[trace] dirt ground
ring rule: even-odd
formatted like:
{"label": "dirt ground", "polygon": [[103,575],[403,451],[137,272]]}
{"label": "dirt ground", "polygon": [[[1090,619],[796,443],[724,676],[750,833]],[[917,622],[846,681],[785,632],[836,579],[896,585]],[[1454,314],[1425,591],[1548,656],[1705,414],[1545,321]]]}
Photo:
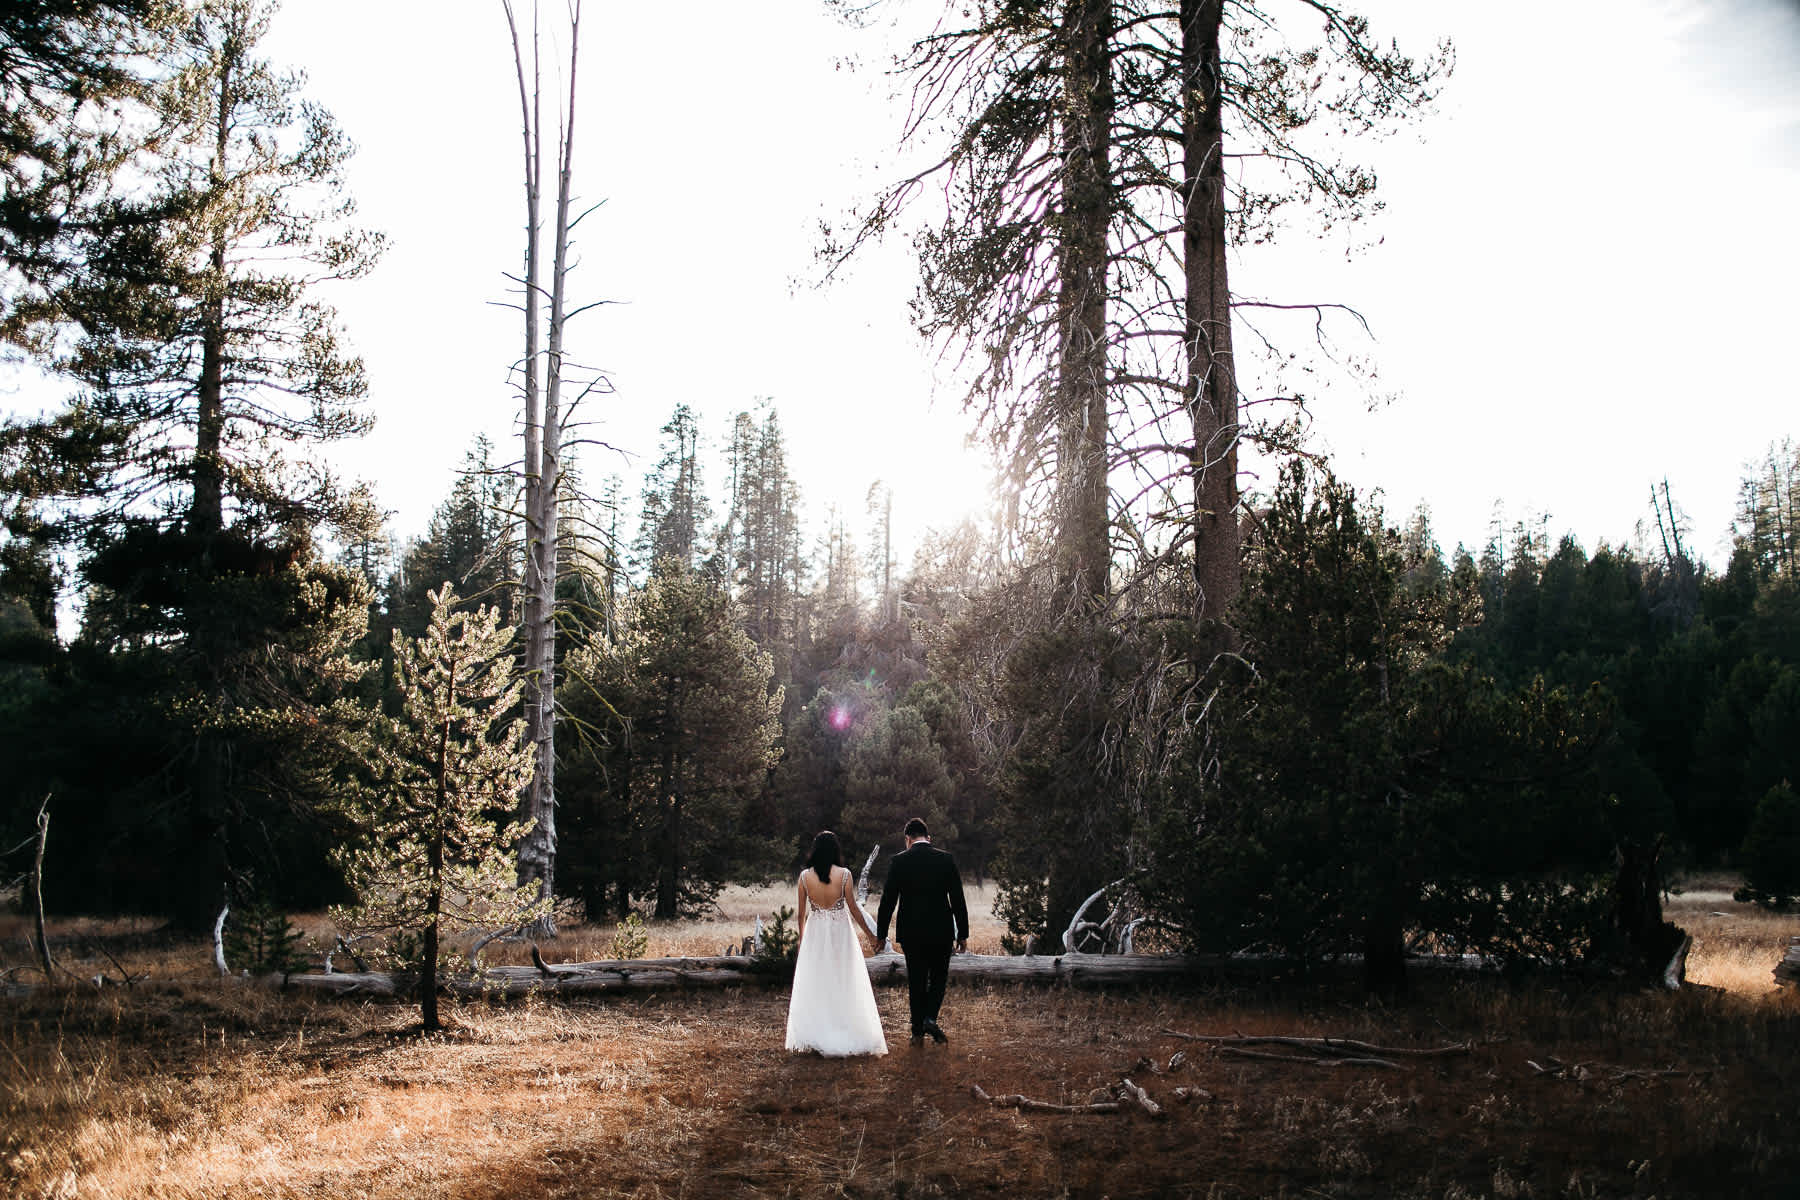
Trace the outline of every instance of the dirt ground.
{"label": "dirt ground", "polygon": [[[419,1038],[407,1007],[303,1000],[166,966],[204,954],[201,945],[168,944],[118,961],[140,977],[130,986],[38,988],[0,1003],[0,1194],[22,1197],[515,1197],[842,1196],[1547,1197],[1792,1197],[1800,1192],[1800,1003],[1773,990],[1767,973],[1800,920],[1757,913],[1711,893],[1677,900],[1675,917],[1697,933],[1693,974],[1718,980],[1677,994],[1546,982],[1423,980],[1405,1005],[1370,1004],[1349,980],[1217,981],[1183,989],[1104,994],[1063,988],[953,987],[945,1010],[949,1045],[907,1046],[904,990],[877,993],[893,1045],[887,1058],[832,1061],[782,1050],[786,989],[451,1009],[452,1033]],[[1249,1058],[1178,1033],[1350,1037],[1397,1049],[1469,1047],[1441,1058],[1389,1055],[1390,1067]],[[970,1086],[1060,1103],[1107,1098],[1129,1076],[1167,1111],[1065,1116],[997,1108],[976,1099]],[[684,933],[652,930],[652,954]],[[18,956],[18,938],[4,934],[7,962]],[[1206,1093],[1182,1103],[1178,1087]]]}

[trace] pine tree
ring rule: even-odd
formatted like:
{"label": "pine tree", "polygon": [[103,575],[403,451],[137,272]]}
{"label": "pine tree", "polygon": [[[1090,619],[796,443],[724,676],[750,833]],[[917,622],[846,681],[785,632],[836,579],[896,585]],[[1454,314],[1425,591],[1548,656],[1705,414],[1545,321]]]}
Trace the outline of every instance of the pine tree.
{"label": "pine tree", "polygon": [[631,596],[616,640],[574,654],[561,705],[587,736],[567,764],[563,805],[570,844],[601,855],[610,866],[582,865],[587,875],[579,885],[593,913],[609,890],[622,906],[625,892],[645,892],[655,901],[654,917],[667,920],[706,902],[735,870],[745,866],[764,867],[776,833],[771,819],[750,809],[762,797],[776,754],[783,689],[771,684],[771,659],[743,633],[740,615],[721,586],[692,573],[663,569]]}
{"label": "pine tree", "polygon": [[644,576],[657,569],[657,564],[668,561],[679,571],[695,571],[707,556],[702,533],[708,520],[709,508],[699,467],[699,431],[697,418],[689,406],[679,404],[662,430],[664,452],[645,482],[638,533],[633,545],[634,567]]}
{"label": "pine tree", "polygon": [[1234,682],[1251,702],[1228,709],[1216,728],[1214,780],[1170,780],[1171,818],[1154,841],[1165,913],[1176,914],[1192,945],[1216,950],[1274,946],[1300,957],[1360,952],[1368,985],[1380,991],[1405,987],[1405,939],[1411,934],[1516,960],[1567,962],[1611,948],[1604,878],[1618,834],[1599,772],[1610,736],[1604,699],[1532,683],[1511,691],[1471,668],[1447,668],[1437,659],[1474,599],[1450,587],[1419,591],[1406,587],[1403,541],[1346,486],[1297,462],[1286,469],[1268,512],[1236,619],[1253,672]]}
{"label": "pine tree", "polygon": [[501,627],[498,610],[459,611],[453,587],[434,592],[432,618],[424,636],[410,641],[396,630],[393,644],[404,710],[380,745],[378,781],[354,802],[350,812],[360,826],[360,838],[337,858],[358,899],[354,906],[332,910],[332,918],[342,929],[420,939],[420,1017],[427,1032],[440,1029],[436,984],[444,936],[463,930],[510,928],[543,917],[550,908],[534,882],[518,885],[512,850],[527,830],[497,824],[495,813],[511,813],[532,770],[532,748],[523,738],[524,721],[509,719],[521,697],[510,647],[514,631]]}

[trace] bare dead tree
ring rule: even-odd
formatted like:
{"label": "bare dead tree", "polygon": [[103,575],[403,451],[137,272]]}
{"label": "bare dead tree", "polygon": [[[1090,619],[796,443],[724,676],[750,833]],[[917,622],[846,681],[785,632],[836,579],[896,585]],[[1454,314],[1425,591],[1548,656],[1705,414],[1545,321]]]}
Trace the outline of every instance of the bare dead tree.
{"label": "bare dead tree", "polygon": [[[574,405],[563,406],[568,363],[563,349],[567,321],[585,309],[567,310],[570,232],[591,209],[572,218],[572,169],[581,0],[569,0],[567,95],[558,115],[554,166],[556,174],[548,285],[543,281],[544,105],[537,4],[532,3],[529,57],[512,0],[501,0],[512,40],[520,106],[526,210],[526,246],[519,307],[525,320],[525,351],[519,367],[523,409],[523,621],[525,632],[525,709],[527,736],[534,749],[534,770],[521,804],[521,817],[531,825],[519,847],[518,878],[521,885],[536,882],[541,900],[553,897],[557,842],[555,812],[555,755],[556,587],[559,566],[558,530],[565,437]],[[533,932],[540,937],[555,936],[554,916],[545,916]],[[598,380],[586,384],[582,396],[602,385]]]}
{"label": "bare dead tree", "polygon": [[51,797],[47,794],[36,817],[36,831],[34,860],[30,878],[30,883],[34,913],[34,931],[39,964],[47,979],[53,977],[54,964],[48,945],[41,885],[49,819],[48,806]]}

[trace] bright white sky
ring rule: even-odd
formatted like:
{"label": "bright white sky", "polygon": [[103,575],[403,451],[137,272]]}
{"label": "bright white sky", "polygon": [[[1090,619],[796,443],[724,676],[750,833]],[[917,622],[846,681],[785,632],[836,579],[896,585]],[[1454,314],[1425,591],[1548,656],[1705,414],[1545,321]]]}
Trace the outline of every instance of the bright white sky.
{"label": "bright white sky", "polygon": [[[1377,33],[1423,53],[1439,35],[1455,41],[1459,65],[1435,114],[1369,150],[1388,208],[1369,232],[1382,243],[1346,262],[1341,243],[1297,239],[1234,265],[1237,290],[1268,299],[1345,301],[1369,317],[1381,404],[1347,386],[1317,401],[1315,433],[1353,482],[1382,489],[1394,520],[1426,499],[1445,547],[1483,541],[1497,500],[1511,520],[1548,512],[1551,535],[1572,530],[1587,546],[1630,539],[1653,482],[1666,476],[1705,556],[1722,566],[1737,479],[1775,438],[1800,435],[1792,357],[1800,242],[1800,5],[1790,0],[1534,0],[1509,5],[1367,0]],[[766,396],[778,406],[817,536],[825,503],[838,503],[862,532],[862,497],[876,478],[892,483],[902,532],[952,521],[981,491],[981,457],[961,449],[967,424],[948,385],[934,398],[932,355],[908,326],[912,261],[897,244],[824,293],[790,285],[811,272],[816,226],[874,188],[899,122],[884,67],[891,31],[845,29],[815,0],[695,0],[679,6],[587,0],[577,123],[577,192],[607,204],[583,225],[575,296],[623,301],[580,318],[574,353],[611,374],[617,393],[592,405],[593,434],[635,455],[629,463],[587,452],[588,480],[619,470],[632,489],[657,452],[657,431],[677,402],[694,406],[715,457],[731,414]],[[393,248],[376,274],[333,297],[369,367],[378,430],[341,461],[373,482],[402,537],[419,533],[477,431],[511,446],[516,409],[505,375],[521,344],[514,313],[495,306],[520,258],[522,210],[516,92],[499,0],[290,0],[266,49],[277,62],[305,66],[310,88],[361,147],[350,174],[366,223],[389,233]],[[1300,4],[1269,0],[1269,10],[1302,19]]]}

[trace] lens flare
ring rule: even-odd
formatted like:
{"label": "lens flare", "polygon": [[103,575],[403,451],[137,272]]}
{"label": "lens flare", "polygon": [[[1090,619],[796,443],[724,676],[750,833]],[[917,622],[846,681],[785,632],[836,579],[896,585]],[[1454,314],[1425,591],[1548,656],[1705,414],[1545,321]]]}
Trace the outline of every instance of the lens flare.
{"label": "lens flare", "polygon": [[847,706],[839,705],[831,709],[828,718],[829,722],[833,728],[840,731],[847,730],[851,723],[851,715]]}

